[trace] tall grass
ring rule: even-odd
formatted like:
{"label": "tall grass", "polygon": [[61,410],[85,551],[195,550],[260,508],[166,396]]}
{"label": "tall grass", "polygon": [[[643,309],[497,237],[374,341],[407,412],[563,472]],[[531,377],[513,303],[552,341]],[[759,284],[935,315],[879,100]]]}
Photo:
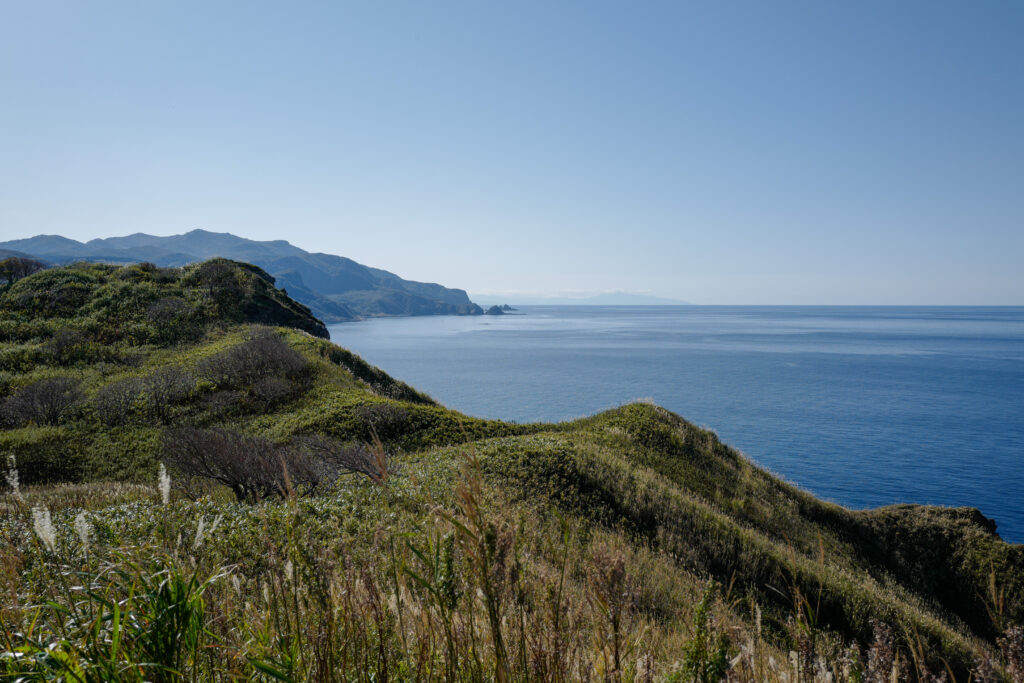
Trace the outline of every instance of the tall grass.
{"label": "tall grass", "polygon": [[[60,497],[51,497],[53,538],[46,542],[32,526],[30,507],[10,505],[0,564],[4,599],[0,614],[0,678],[23,680],[114,681],[238,680],[465,681],[834,681],[945,680],[920,665],[925,659],[912,635],[878,622],[868,647],[832,641],[808,614],[806,602],[797,598],[786,633],[764,632],[757,604],[683,571],[668,554],[634,544],[627,535],[570,520],[545,518],[543,507],[514,504],[483,479],[475,453],[466,454],[450,488],[436,487],[436,461],[378,482],[350,482],[332,498],[288,500],[254,506],[171,500],[164,506],[151,488],[148,500],[92,509],[84,518],[77,507],[59,508]],[[1019,669],[1020,633],[1011,631],[1003,656],[993,654],[974,680],[1011,681]],[[97,489],[97,503],[110,504],[109,492]],[[808,638],[814,641],[813,655],[799,651]]]}

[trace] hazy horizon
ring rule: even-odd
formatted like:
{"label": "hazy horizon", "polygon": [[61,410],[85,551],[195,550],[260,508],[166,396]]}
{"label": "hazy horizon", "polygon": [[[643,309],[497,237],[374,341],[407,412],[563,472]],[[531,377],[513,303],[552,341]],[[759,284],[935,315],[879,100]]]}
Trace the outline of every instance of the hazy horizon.
{"label": "hazy horizon", "polygon": [[637,6],[595,3],[311,5],[105,2],[91,5],[43,1],[7,4],[0,11],[0,53],[10,67],[0,74],[5,103],[0,120],[0,242],[51,233],[83,241],[138,232],[168,236],[199,228],[261,240],[285,239],[303,249],[337,254],[420,281],[436,282],[486,297],[507,293],[632,292],[709,305],[1021,305],[1024,300],[1019,254],[1024,253],[1024,42],[1024,6],[1015,4],[890,3],[654,3]]}

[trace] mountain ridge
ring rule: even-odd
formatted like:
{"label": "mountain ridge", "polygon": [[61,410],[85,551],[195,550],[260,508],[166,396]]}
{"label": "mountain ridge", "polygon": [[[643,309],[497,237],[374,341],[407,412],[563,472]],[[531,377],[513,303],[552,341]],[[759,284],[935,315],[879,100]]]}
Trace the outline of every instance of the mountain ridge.
{"label": "mountain ridge", "polygon": [[255,264],[275,279],[277,286],[291,291],[299,302],[309,307],[318,318],[328,323],[343,322],[369,317],[415,315],[480,315],[484,311],[470,300],[465,290],[429,283],[408,280],[388,271],[363,265],[347,257],[319,252],[308,252],[283,240],[261,241],[240,237],[231,233],[195,229],[178,235],[160,236],[138,232],[128,235],[93,239],[83,242],[56,235],[42,235],[0,243],[0,250],[14,251],[55,264],[64,264],[79,260],[100,261],[115,263],[151,262],[161,267],[175,267],[219,257]]}

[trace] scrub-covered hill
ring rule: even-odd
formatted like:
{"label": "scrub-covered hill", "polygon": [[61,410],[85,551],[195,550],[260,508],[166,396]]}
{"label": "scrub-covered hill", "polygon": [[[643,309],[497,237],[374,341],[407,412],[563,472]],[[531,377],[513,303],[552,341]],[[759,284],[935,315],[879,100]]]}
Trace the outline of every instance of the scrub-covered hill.
{"label": "scrub-covered hill", "polygon": [[0,520],[0,671],[33,679],[63,675],[66,680],[214,679],[325,680],[863,680],[938,680],[937,675],[1012,680],[1024,639],[1024,547],[1005,544],[978,510],[905,506],[855,512],[821,501],[764,472],[709,433],[656,406],[636,403],[570,423],[524,425],[471,418],[450,410],[322,338],[322,327],[252,265],[218,261],[183,268],[80,266],[47,270],[22,278],[0,292],[0,454],[11,454]]}

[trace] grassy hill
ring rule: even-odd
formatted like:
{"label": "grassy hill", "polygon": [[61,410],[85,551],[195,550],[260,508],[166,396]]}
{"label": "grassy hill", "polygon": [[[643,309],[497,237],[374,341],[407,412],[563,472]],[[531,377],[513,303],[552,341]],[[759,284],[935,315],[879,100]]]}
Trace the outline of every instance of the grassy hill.
{"label": "grassy hill", "polygon": [[[12,455],[0,514],[0,672],[32,679],[152,680],[253,678],[259,680],[722,680],[887,680],[894,670],[902,680],[1009,680],[1021,674],[1024,612],[1024,546],[1005,544],[979,511],[906,505],[856,512],[825,503],[760,469],[708,432],[657,406],[637,403],[568,423],[524,425],[464,417],[327,341],[322,325],[254,266],[219,260],[178,269],[82,265],[36,272],[0,292],[0,455]],[[161,486],[161,463],[169,468],[170,487]]]}

